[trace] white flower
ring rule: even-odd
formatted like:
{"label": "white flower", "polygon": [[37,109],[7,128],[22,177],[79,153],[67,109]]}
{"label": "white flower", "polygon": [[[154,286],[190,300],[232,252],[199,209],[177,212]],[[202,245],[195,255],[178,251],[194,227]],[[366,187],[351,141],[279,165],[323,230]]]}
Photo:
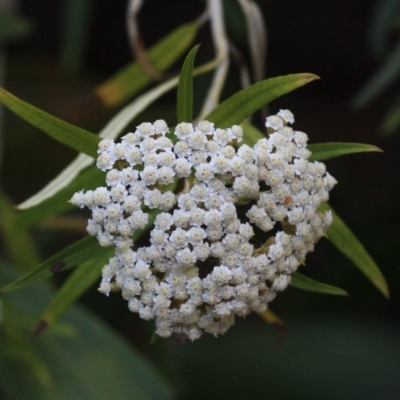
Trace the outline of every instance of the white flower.
{"label": "white flower", "polygon": [[177,125],[174,133],[176,137],[182,140],[187,138],[190,134],[194,132],[193,125],[190,123],[183,122]]}
{"label": "white flower", "polygon": [[106,153],[103,153],[98,156],[96,166],[103,171],[104,171],[113,167],[115,161],[111,155]]}
{"label": "white flower", "polygon": [[165,134],[169,131],[167,123],[163,120],[160,119],[155,121],[153,126],[156,134],[166,135]]}
{"label": "white flower", "polygon": [[189,176],[191,172],[191,168],[193,164],[186,159],[182,158],[181,158],[177,160],[174,166],[174,170],[176,173],[178,177],[187,177]]}
{"label": "white flower", "polygon": [[288,110],[280,110],[277,115],[281,117],[286,123],[293,124],[294,122],[294,115]]}
{"label": "white flower", "polygon": [[[106,138],[99,143],[97,166],[106,172],[106,187],[74,193],[70,203],[78,207],[88,207],[93,214],[87,225],[88,234],[96,237],[101,246],[115,246],[115,255],[103,269],[100,291],[108,295],[113,288],[118,287],[130,310],[146,320],[155,319],[156,333],[164,338],[176,333],[186,335],[192,340],[198,339],[204,331],[213,334],[222,334],[233,324],[235,315],[245,316],[252,311],[263,313],[279,291],[283,291],[289,284],[291,276],[332,222],[332,213],[317,212],[319,205],[327,200],[336,180],[328,174],[324,163],[308,161],[311,152],[306,148],[308,136],[286,125],[294,123],[293,114],[287,110],[280,110],[278,115],[267,117],[266,124],[268,137],[261,139],[252,147],[245,145],[234,147],[243,138],[243,129],[237,125],[222,129],[207,121],[202,121],[196,126],[182,121],[173,131],[177,141],[165,136],[168,131],[168,124],[163,120],[140,124],[135,131],[124,136],[119,144]],[[151,228],[148,246],[134,244],[132,238],[136,231],[146,227],[153,212],[157,215]],[[165,186],[175,182],[177,194],[165,190]]]}
{"label": "white flower", "polygon": [[150,123],[143,123],[138,126],[137,127],[135,134],[136,134],[141,138],[145,138],[152,135],[154,132],[154,128],[152,124]]}
{"label": "white flower", "polygon": [[197,165],[195,169],[196,169],[195,175],[198,180],[205,182],[209,182],[214,176],[213,169],[211,165],[207,163],[202,163],[198,165]]}
{"label": "white flower", "polygon": [[271,129],[277,130],[282,127],[283,127],[283,119],[278,115],[272,115],[274,116],[269,116],[266,120],[265,126],[268,128],[273,128]]}

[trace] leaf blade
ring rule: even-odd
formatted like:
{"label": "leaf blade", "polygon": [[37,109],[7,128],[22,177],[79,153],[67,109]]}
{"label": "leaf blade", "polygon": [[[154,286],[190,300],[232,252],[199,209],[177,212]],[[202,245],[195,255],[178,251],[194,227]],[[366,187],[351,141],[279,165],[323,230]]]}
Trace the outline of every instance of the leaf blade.
{"label": "leaf blade", "polygon": [[389,54],[376,72],[367,81],[361,89],[351,101],[352,105],[355,109],[360,109],[366,106],[379,96],[384,91],[390,87],[398,78],[400,74],[400,40],[398,39],[397,43],[394,45]]}
{"label": "leaf blade", "polygon": [[[95,93],[106,107],[113,107],[117,106],[144,88],[152,82],[153,78],[147,74],[137,62],[134,62],[119,71],[112,77],[94,89]],[[168,69],[183,53],[187,49],[197,33],[200,25],[196,22],[192,22],[180,26],[148,50],[148,58],[153,67],[158,71],[162,72]]]}
{"label": "leaf blade", "polygon": [[[84,262],[103,255],[109,251],[109,248],[102,247],[98,244],[97,239],[91,236],[87,236],[64,249],[46,260],[34,269],[17,280],[0,289],[0,294],[11,291],[23,288],[51,276],[56,273],[66,270]],[[144,232],[153,224],[157,214],[161,212],[161,210],[152,210],[149,214],[149,220],[145,227],[136,231],[132,237],[134,241],[139,239]]]}
{"label": "leaf blade", "polygon": [[61,270],[66,270],[83,262],[105,253],[108,249],[99,246],[95,238],[91,237],[86,237],[64,249],[46,260],[28,273],[24,275],[17,280],[0,289],[0,293],[8,292],[32,285],[32,284],[49,277]]}
{"label": "leaf blade", "polygon": [[0,87],[0,102],[20,117],[29,123],[47,134],[54,139],[73,149],[86,154],[94,158],[97,158],[97,146],[100,139],[95,135],[85,130],[63,121],[39,109],[28,103],[21,100],[4,89]]}
{"label": "leaf blade", "polygon": [[205,118],[220,127],[227,127],[235,124],[239,124],[255,112],[268,103],[279,97],[311,82],[320,78],[316,75],[307,73],[300,73],[272,78],[256,83],[236,93],[224,101]]}
{"label": "leaf blade", "polygon": [[357,143],[332,142],[330,143],[326,143],[310,144],[306,147],[312,152],[311,158],[310,156],[309,161],[313,161],[317,160],[320,161],[329,159],[344,155],[357,153],[364,152],[382,152],[381,149],[373,145]]}
{"label": "leaf blade", "polygon": [[[31,349],[37,353],[50,373],[51,383],[48,387],[41,384],[37,378],[46,378],[43,371],[37,370],[38,366],[26,363],[22,364],[19,359],[3,357],[2,349],[8,352],[10,341],[0,340],[0,379],[2,390],[8,398],[37,400],[48,399],[68,400],[73,399],[111,399],[117,393],[119,398],[152,399],[166,400],[175,397],[171,384],[154,364],[113,329],[97,316],[77,304],[67,312],[62,323],[57,324],[52,330],[32,340],[29,335],[32,325],[32,317],[39,316],[41,312],[51,300],[54,292],[46,289],[43,285],[36,285],[26,289],[22,293],[11,293],[4,296],[7,320],[3,321],[0,335],[3,340],[4,328],[12,326],[16,328],[18,334],[24,339]],[[0,262],[0,283],[18,278],[15,269],[7,267]],[[24,351],[19,345],[16,350]]]}
{"label": "leaf blade", "polygon": [[75,269],[55,295],[42,315],[38,324],[38,326],[43,324],[47,327],[52,324],[61,317],[76,300],[88,289],[92,286],[96,280],[100,277],[102,268],[113,254],[113,249],[109,249],[107,252],[94,259],[88,260]]}
{"label": "leaf blade", "polygon": [[[111,257],[114,252],[113,248],[108,248],[108,250],[99,255],[97,258],[88,260],[80,265],[69,277],[51,301],[44,312],[38,324],[38,328],[43,324],[47,327],[63,315],[68,309],[96,280],[100,276],[103,267]],[[149,221],[145,228],[137,230],[132,237],[133,242],[139,239],[142,235],[153,223],[159,211],[153,210],[149,215]]]}
{"label": "leaf blade", "polygon": [[340,288],[327,284],[317,281],[306,276],[302,274],[296,272],[291,275],[292,278],[290,285],[295,288],[307,291],[325,294],[337,295],[344,296],[348,296],[348,293],[344,290]]}
{"label": "leaf blade", "polygon": [[179,76],[179,80],[177,94],[177,122],[192,122],[193,106],[193,70],[194,62],[199,46],[198,44],[197,46],[193,47],[185,59]]}
{"label": "leaf blade", "polygon": [[331,211],[333,216],[333,224],[328,228],[326,233],[328,238],[335,246],[342,253],[350,260],[386,298],[389,298],[389,289],[385,279],[379,268],[372,258],[368,253],[364,247],[343,221],[332,208],[329,204],[325,203],[321,205],[319,209],[323,211]]}
{"label": "leaf blade", "polygon": [[62,189],[52,196],[46,199],[42,202],[27,209],[18,210],[15,214],[15,224],[19,227],[29,227],[53,215],[75,208],[68,202],[74,193],[85,188],[85,190],[95,189],[97,187],[104,185],[104,173],[92,165],[83,171],[66,187]]}

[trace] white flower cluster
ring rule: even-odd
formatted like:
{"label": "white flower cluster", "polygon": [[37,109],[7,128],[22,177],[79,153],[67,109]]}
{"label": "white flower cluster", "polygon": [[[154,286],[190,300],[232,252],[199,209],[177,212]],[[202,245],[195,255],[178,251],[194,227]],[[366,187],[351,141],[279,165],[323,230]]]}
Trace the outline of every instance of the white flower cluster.
{"label": "white flower cluster", "polygon": [[[203,120],[196,127],[189,123],[179,123],[174,130],[175,143],[167,137],[168,127],[163,120],[139,125],[134,133],[129,133],[118,143],[104,138],[99,144],[98,168],[107,172],[106,180],[107,186],[91,191],[75,193],[71,201],[75,206],[91,208],[92,217],[88,222],[87,231],[98,239],[102,246],[115,245],[115,255],[104,268],[100,291],[108,295],[111,290],[119,288],[131,311],[137,313],[145,320],[155,319],[158,335],[168,337],[175,333],[184,335],[193,340],[199,338],[204,331],[217,335],[225,332],[234,322],[234,315],[244,316],[252,311],[263,312],[271,300],[290,283],[290,274],[296,270],[332,221],[331,214],[317,212],[318,205],[328,200],[328,192],[336,182],[327,172],[324,163],[307,161],[311,153],[306,147],[308,136],[287,126],[295,121],[290,110],[282,110],[277,114],[266,119],[268,137],[258,141],[253,148],[243,145],[235,149],[235,145],[242,140],[243,132],[241,127],[235,125],[228,129],[215,129],[212,123]],[[131,237],[135,231],[148,225],[150,208],[158,211],[148,246],[135,247]],[[175,182],[182,177],[187,187],[178,194],[165,190],[165,185]]]}

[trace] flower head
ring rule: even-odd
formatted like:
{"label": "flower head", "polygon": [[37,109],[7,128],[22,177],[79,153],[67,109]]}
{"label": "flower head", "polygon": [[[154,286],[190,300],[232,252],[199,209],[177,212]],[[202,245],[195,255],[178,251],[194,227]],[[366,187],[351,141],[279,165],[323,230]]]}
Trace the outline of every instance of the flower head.
{"label": "flower head", "polygon": [[[328,199],[328,193],[336,182],[322,163],[308,161],[310,153],[306,147],[308,138],[305,133],[293,130],[289,125],[294,122],[293,113],[282,109],[278,114],[267,118],[266,123],[268,137],[261,139],[252,147],[245,145],[235,148],[236,144],[242,140],[244,130],[236,125],[226,129],[217,129],[209,121],[202,121],[196,126],[183,122],[174,129],[175,145],[168,135],[168,127],[164,120],[139,125],[134,133],[128,133],[118,144],[106,138],[99,143],[97,167],[107,172],[106,186],[92,191],[74,193],[71,204],[80,207],[88,207],[93,212],[87,228],[89,234],[97,237],[102,246],[115,245],[115,255],[104,268],[100,291],[108,295],[112,285],[120,288],[130,310],[137,313],[144,319],[155,319],[158,335],[164,337],[177,333],[186,335],[193,340],[199,338],[203,332],[222,334],[233,324],[235,315],[244,316],[253,311],[264,312],[271,300],[290,283],[291,275],[299,266],[332,221],[331,214],[317,212],[319,205]],[[136,247],[131,238],[134,233],[148,225],[151,213],[156,214],[148,246]],[[184,178],[190,185],[177,194],[164,188]]]}

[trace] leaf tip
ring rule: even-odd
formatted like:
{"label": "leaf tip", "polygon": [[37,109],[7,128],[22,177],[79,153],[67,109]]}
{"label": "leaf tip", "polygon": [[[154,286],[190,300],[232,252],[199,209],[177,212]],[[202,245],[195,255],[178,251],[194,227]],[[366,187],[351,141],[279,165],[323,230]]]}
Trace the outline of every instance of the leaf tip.
{"label": "leaf tip", "polygon": [[304,73],[304,75],[306,82],[310,82],[316,80],[320,80],[321,78],[321,77],[315,74],[311,73]]}
{"label": "leaf tip", "polygon": [[376,285],[378,289],[383,295],[388,301],[390,297],[390,291],[386,281],[384,279],[383,281],[376,284]]}

